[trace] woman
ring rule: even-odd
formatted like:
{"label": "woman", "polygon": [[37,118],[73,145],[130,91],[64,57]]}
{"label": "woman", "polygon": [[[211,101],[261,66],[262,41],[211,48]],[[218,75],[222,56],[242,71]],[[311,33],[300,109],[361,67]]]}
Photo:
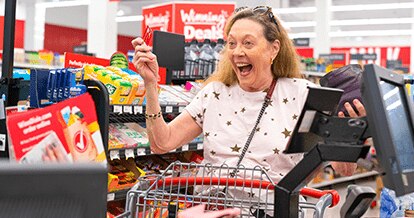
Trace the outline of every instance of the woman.
{"label": "woman", "polygon": [[[152,151],[156,153],[164,153],[177,148],[189,142],[202,133],[204,137],[204,163],[210,163],[214,165],[220,165],[224,163],[232,167],[237,166],[244,147],[250,135],[251,141],[241,162],[245,167],[261,166],[266,170],[273,181],[277,182],[292,169],[297,162],[301,159],[302,155],[287,155],[282,153],[294,128],[307,96],[307,86],[315,86],[308,81],[301,78],[298,59],[294,48],[284,29],[268,7],[258,7],[238,10],[227,22],[225,33],[227,37],[227,43],[223,51],[218,70],[207,81],[205,86],[180,115],[168,124],[162,119],[157,90],[158,72],[157,58],[151,51],[151,47],[147,46],[140,37],[132,41],[135,51],[133,62],[139,73],[143,77],[147,92],[147,103],[146,107],[147,129]],[[333,163],[334,169],[342,174],[348,175],[352,174],[355,168],[355,164]],[[354,102],[358,112],[354,111],[349,103],[345,106],[351,115],[365,115],[365,110],[360,102]],[[270,97],[267,103],[263,105],[267,91]],[[261,120],[257,122],[259,113],[263,109]],[[272,89],[272,83],[275,83],[273,92]]]}

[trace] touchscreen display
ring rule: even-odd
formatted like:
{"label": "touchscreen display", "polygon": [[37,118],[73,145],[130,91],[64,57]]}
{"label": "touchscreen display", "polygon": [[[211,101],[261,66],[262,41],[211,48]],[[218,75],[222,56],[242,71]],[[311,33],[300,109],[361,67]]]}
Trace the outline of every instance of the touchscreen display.
{"label": "touchscreen display", "polygon": [[403,173],[406,173],[414,171],[414,146],[413,127],[410,119],[407,102],[404,98],[404,94],[405,90],[401,86],[397,86],[392,83],[387,82],[383,80],[379,82],[382,93],[383,100],[385,104],[386,109],[386,113],[389,122],[392,140],[394,144],[396,153],[396,157]]}

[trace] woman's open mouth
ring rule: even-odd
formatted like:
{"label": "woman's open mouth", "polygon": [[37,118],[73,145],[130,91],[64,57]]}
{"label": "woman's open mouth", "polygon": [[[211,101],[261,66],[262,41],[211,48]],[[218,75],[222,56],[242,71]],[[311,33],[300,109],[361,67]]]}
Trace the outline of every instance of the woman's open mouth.
{"label": "woman's open mouth", "polygon": [[251,71],[253,67],[251,64],[243,63],[238,63],[240,64],[236,64],[236,65],[239,70],[241,76],[247,76]]}

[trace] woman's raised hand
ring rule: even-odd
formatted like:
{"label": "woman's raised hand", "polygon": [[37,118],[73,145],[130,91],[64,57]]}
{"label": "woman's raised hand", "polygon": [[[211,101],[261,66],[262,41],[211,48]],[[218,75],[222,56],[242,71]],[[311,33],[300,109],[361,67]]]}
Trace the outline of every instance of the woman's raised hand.
{"label": "woman's raised hand", "polygon": [[139,37],[138,37],[131,42],[135,50],[133,60],[132,62],[136,68],[138,72],[144,80],[146,84],[153,83],[157,83],[159,79],[159,75],[158,72],[159,68],[156,55],[151,52],[152,48],[150,46],[146,45],[143,39]]}

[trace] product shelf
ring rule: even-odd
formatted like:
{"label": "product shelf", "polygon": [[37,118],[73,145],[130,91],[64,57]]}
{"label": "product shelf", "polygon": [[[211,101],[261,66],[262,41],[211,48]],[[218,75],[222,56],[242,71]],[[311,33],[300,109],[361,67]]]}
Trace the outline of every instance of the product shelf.
{"label": "product shelf", "polygon": [[322,182],[314,184],[310,184],[310,187],[317,189],[319,189],[334,185],[347,182],[353,181],[357,180],[371,177],[375,177],[379,175],[379,173],[378,172],[374,170],[375,171],[370,171],[362,173],[360,173],[350,176],[337,178],[332,180]]}
{"label": "product shelf", "polygon": [[[144,114],[146,109],[146,106],[144,105],[110,105],[110,111],[115,114]],[[187,106],[185,105],[161,105],[161,109],[162,113],[181,113],[184,109]]]}
{"label": "product shelf", "polygon": [[127,193],[130,189],[131,188],[127,188],[127,189],[120,190],[112,192],[109,192],[107,195],[107,200],[108,202],[113,201],[122,200],[126,199]]}
{"label": "product shelf", "polygon": [[[149,147],[140,147],[136,148],[118,149],[115,149],[109,150],[109,155],[111,160],[117,159],[121,159],[136,158],[142,156],[150,155],[155,153],[152,153]],[[184,145],[181,147],[171,151],[169,153],[183,152],[186,151],[195,151],[202,150],[203,148],[203,143],[201,142],[191,142],[191,143]]]}

